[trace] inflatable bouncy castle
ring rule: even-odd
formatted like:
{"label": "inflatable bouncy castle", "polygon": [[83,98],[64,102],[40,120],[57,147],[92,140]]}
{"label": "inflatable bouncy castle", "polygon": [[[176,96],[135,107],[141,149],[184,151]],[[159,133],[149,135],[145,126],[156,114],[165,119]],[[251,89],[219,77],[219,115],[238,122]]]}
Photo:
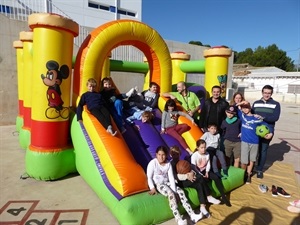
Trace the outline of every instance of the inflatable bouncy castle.
{"label": "inflatable bouncy castle", "polygon": [[[78,24],[71,20],[55,14],[41,13],[30,15],[28,21],[31,32],[20,32],[20,39],[14,42],[17,54],[19,105],[19,112],[16,122],[20,135],[19,139],[21,147],[26,150],[26,172],[29,176],[39,180],[55,180],[63,177],[70,173],[78,172],[106,205],[121,224],[136,225],[156,224],[170,219],[174,216],[168,206],[168,200],[162,195],[149,196],[147,192],[148,188],[145,170],[148,163],[155,155],[156,146],[162,145],[171,146],[180,144],[168,134],[160,135],[160,122],[161,110],[167,100],[160,96],[159,107],[155,112],[155,119],[152,124],[143,124],[135,121],[141,127],[140,132],[126,125],[127,131],[122,135],[119,131],[116,136],[111,136],[91,114],[85,109],[83,113],[83,123],[78,123],[74,112],[80,96],[87,91],[86,83],[89,78],[94,78],[99,82],[118,66],[118,71],[128,71],[130,67],[137,67],[131,71],[143,71],[145,75],[144,88],[148,88],[149,82],[156,82],[160,87],[160,92],[169,92],[178,81],[185,80],[186,72],[205,72],[205,86],[194,84],[189,87],[193,91],[200,91],[205,92],[206,88],[210,89],[212,85],[220,85],[226,89],[228,58],[231,54],[231,50],[223,47],[208,49],[204,55],[206,59],[197,61],[189,61],[189,56],[184,53],[170,53],[166,44],[162,38],[154,29],[143,23],[130,20],[117,20],[101,25],[90,33],[80,47],[74,65],[72,65],[73,39],[78,35],[79,29]],[[119,62],[109,59],[112,49],[122,45],[131,45],[142,51],[145,56],[145,62],[141,63]],[[229,191],[243,184],[243,171],[236,168],[230,167],[231,178],[223,181],[225,190]],[[185,117],[179,122],[191,125],[191,130],[185,133],[184,137],[191,149],[195,148],[195,141],[203,134],[198,127],[192,125]],[[187,189],[187,193],[193,207],[200,205],[196,191]],[[212,182],[213,195],[220,195]],[[113,122],[114,130],[118,129]]]}

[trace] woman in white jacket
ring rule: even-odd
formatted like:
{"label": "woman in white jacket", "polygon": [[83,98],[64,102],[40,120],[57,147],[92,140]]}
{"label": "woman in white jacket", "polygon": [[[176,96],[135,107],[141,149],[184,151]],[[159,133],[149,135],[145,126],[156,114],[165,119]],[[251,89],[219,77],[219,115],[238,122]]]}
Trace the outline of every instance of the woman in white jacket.
{"label": "woman in white jacket", "polygon": [[190,205],[185,195],[184,191],[180,188],[176,186],[174,177],[171,165],[167,160],[168,150],[165,146],[159,146],[156,150],[156,158],[152,159],[149,163],[147,167],[148,186],[150,190],[149,193],[151,196],[157,194],[157,191],[168,198],[170,207],[176,220],[179,225],[186,225],[188,221],[183,220],[178,210],[177,197],[178,196],[183,206],[189,215],[192,221],[195,222],[199,221],[203,217],[202,213],[198,214],[195,214]]}

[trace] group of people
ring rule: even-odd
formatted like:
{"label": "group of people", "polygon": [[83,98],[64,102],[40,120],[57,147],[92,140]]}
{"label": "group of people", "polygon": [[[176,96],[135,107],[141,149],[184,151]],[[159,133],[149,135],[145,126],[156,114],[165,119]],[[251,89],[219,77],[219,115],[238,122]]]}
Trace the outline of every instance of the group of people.
{"label": "group of people", "polygon": [[[84,104],[88,110],[101,124],[107,131],[109,133],[113,136],[117,135],[117,131],[114,131],[112,126],[111,117],[112,116],[118,128],[122,134],[127,131],[124,125],[124,109],[125,107],[130,115],[126,121],[130,123],[135,119],[139,119],[145,122],[152,120],[152,114],[146,113],[157,107],[159,95],[157,92],[158,86],[155,82],[151,82],[148,90],[143,91],[142,93],[138,93],[137,87],[131,88],[128,92],[124,93],[117,93],[116,89],[113,85],[112,79],[107,77],[102,79],[101,84],[100,91],[97,91],[97,81],[92,78],[88,79],[86,86],[88,90],[81,97],[77,109],[77,120],[82,123],[82,115]],[[129,101],[122,101],[126,99]]]}
{"label": "group of people", "polygon": [[[252,105],[244,99],[242,93],[236,92],[229,104],[221,95],[221,87],[217,85],[212,87],[210,98],[206,99],[204,105],[200,107],[200,101],[196,94],[188,90],[185,82],[178,82],[176,92],[162,93],[162,96],[168,98],[162,113],[161,124],[161,134],[167,134],[177,139],[182,147],[191,155],[186,159],[191,166],[190,171],[184,174],[178,173],[175,166],[180,160],[180,148],[175,146],[168,148],[164,146],[158,146],[156,152],[156,158],[150,161],[147,168],[148,185],[150,190],[148,194],[153,195],[158,192],[168,198],[170,207],[178,224],[188,224],[180,215],[177,204],[179,199],[193,222],[199,221],[203,216],[210,217],[209,212],[205,209],[206,203],[219,204],[221,201],[212,197],[208,184],[210,180],[214,181],[221,195],[223,201],[227,206],[231,205],[225,194],[222,179],[227,179],[229,165],[240,167],[245,170],[245,183],[251,183],[251,177],[256,163],[257,178],[263,178],[263,169],[266,161],[268,148],[273,137],[275,124],[280,116],[280,104],[271,97],[273,93],[273,86],[265,85],[262,89],[262,98],[256,101]],[[114,136],[117,132],[112,129],[110,114],[114,119],[119,129],[122,133],[126,132],[123,119],[123,112],[124,108],[129,115],[125,121],[133,125],[135,120],[142,120],[142,122],[150,122],[153,118],[152,110],[157,108],[159,96],[157,83],[151,82],[148,90],[138,93],[137,88],[131,88],[127,93],[117,94],[110,78],[103,78],[100,92],[96,92],[97,82],[93,79],[89,79],[87,83],[88,91],[82,95],[77,110],[77,121],[82,121],[83,106],[86,105],[91,114],[95,116],[109,133]],[[181,134],[191,129],[189,125],[177,122],[180,116],[184,116],[191,121],[194,126],[198,126],[203,131],[203,135],[196,142],[196,148],[192,151]],[[196,189],[200,204],[200,214],[195,214],[188,202],[182,188],[189,187]],[[256,133],[256,127],[265,124],[269,129],[269,133],[260,138]],[[183,109],[178,108],[179,103]],[[166,160],[171,156],[171,161]],[[123,102],[125,98],[129,99]],[[221,163],[221,169],[218,168]]]}

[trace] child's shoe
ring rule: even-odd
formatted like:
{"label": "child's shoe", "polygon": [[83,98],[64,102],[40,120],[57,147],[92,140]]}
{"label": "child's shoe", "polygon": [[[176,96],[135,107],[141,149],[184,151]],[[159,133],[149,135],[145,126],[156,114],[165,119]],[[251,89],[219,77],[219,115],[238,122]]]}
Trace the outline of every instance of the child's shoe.
{"label": "child's shoe", "polygon": [[223,176],[222,175],[219,171],[214,173],[220,178],[221,180]]}
{"label": "child's shoe", "polygon": [[214,204],[220,204],[221,201],[217,199],[212,196],[208,196],[207,199],[208,202]]}
{"label": "child's shoe", "polygon": [[277,197],[278,196],[277,189],[275,185],[274,186],[273,184],[271,189],[272,195],[273,197]]}
{"label": "child's shoe", "polygon": [[137,86],[135,86],[134,89],[135,92],[138,92],[139,90]]}
{"label": "child's shoe", "polygon": [[200,212],[207,218],[211,217],[210,216],[210,213],[208,212],[204,206],[202,207],[200,207]]}
{"label": "child's shoe", "polygon": [[296,213],[300,213],[300,208],[295,206],[288,206],[287,209],[289,212]]}
{"label": "child's shoe", "polygon": [[128,98],[132,96],[135,91],[134,87],[133,89],[132,87],[125,95],[127,96],[125,97],[129,97]]}
{"label": "child's shoe", "polygon": [[227,205],[225,206],[231,207],[232,206],[230,202],[226,197],[222,197],[222,201]]}
{"label": "child's shoe", "polygon": [[223,172],[224,176],[228,177],[228,169],[223,169]]}
{"label": "child's shoe", "polygon": [[281,187],[277,187],[277,194],[283,197],[287,197],[288,198],[292,196],[288,193],[282,188]]}
{"label": "child's shoe", "polygon": [[246,184],[251,184],[251,176],[252,175],[248,174],[246,182]]}
{"label": "child's shoe", "polygon": [[266,193],[268,191],[268,187],[266,185],[262,184],[261,183],[258,187],[259,189],[262,193]]}
{"label": "child's shoe", "polygon": [[300,208],[300,199],[299,199],[297,200],[296,200],[289,202],[290,205],[296,207]]}
{"label": "child's shoe", "polygon": [[187,221],[185,218],[184,221],[181,217],[178,221],[177,219],[177,224],[180,225],[187,225]]}
{"label": "child's shoe", "polygon": [[195,223],[196,223],[203,218],[203,215],[201,211],[199,214],[197,214],[193,213],[190,218],[191,218],[191,220]]}
{"label": "child's shoe", "polygon": [[135,123],[129,118],[126,118],[126,122],[131,125]]}

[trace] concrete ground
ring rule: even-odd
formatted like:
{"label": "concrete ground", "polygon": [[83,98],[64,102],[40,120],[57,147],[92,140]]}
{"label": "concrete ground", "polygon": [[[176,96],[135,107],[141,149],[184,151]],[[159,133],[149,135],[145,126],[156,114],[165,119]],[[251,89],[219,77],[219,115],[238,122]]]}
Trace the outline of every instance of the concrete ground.
{"label": "concrete ground", "polygon": [[[20,179],[20,176],[25,173],[25,151],[19,147],[18,138],[18,132],[15,131],[15,126],[0,126],[0,167],[0,224],[41,224],[45,225],[52,224],[68,224],[73,225],[77,224],[88,225],[118,225],[118,221],[114,218],[108,209],[85,182],[79,174],[73,174],[60,180],[47,182],[43,181],[38,181],[30,178],[26,179]],[[282,104],[282,110],[281,117],[276,126],[276,131],[269,150],[268,160],[265,168],[267,173],[271,169],[273,164],[280,162],[292,165],[294,174],[290,174],[292,180],[295,178],[296,190],[299,190],[300,178],[300,105],[290,104]],[[162,224],[167,225],[176,224],[173,219]],[[264,180],[259,180],[254,176],[254,184]],[[300,221],[300,216],[295,219],[295,224]],[[299,198],[300,192],[294,195]],[[197,224],[204,224],[206,220]],[[269,224],[276,224],[275,222]]]}

